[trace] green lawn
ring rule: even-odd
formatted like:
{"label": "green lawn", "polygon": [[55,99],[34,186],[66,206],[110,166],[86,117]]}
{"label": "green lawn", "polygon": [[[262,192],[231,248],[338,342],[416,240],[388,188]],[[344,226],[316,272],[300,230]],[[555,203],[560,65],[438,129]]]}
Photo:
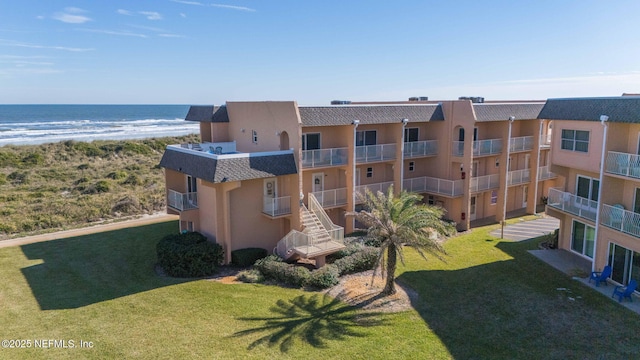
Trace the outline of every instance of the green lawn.
{"label": "green lawn", "polygon": [[[407,267],[400,269],[399,280],[417,290],[421,296],[412,310],[396,314],[365,314],[316,293],[270,286],[246,284],[227,285],[205,280],[180,280],[157,277],[154,272],[155,244],[165,233],[178,230],[175,222],[9,248],[0,249],[0,339],[22,339],[31,341],[30,349],[0,348],[0,359],[63,358],[197,358],[244,359],[248,358],[343,359],[399,358],[410,359],[616,359],[638,358],[640,351],[639,316],[532,257],[525,251],[536,246],[535,242],[513,243],[489,237],[490,226],[447,241],[447,263],[434,259],[425,262],[415,252],[407,251]],[[76,348],[34,348],[35,342],[46,339],[73,341]],[[93,342],[93,348],[79,348],[80,340]]]}

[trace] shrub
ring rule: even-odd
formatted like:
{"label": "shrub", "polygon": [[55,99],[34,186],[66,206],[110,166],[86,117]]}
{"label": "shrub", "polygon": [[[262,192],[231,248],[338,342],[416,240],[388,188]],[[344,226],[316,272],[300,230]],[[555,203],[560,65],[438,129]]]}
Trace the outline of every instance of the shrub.
{"label": "shrub", "polygon": [[106,177],[115,180],[119,180],[124,179],[127,177],[127,173],[126,172],[121,170],[117,170],[108,174]]}
{"label": "shrub", "polygon": [[343,275],[360,272],[372,269],[376,266],[379,250],[378,248],[366,246],[362,248],[358,251],[350,255],[337,260],[333,264],[338,270],[340,275]]}
{"label": "shrub", "polygon": [[29,153],[29,154],[22,158],[22,164],[28,166],[33,166],[40,165],[44,163],[44,158],[42,154],[36,153]]}
{"label": "shrub", "polygon": [[7,183],[7,178],[5,174],[1,173],[0,174],[0,185],[3,185]]}
{"label": "shrub", "polygon": [[28,175],[28,173],[24,172],[22,172],[14,171],[7,176],[7,178],[13,185],[17,185],[26,184],[29,182]]}
{"label": "shrub", "polygon": [[141,185],[143,182],[141,178],[137,175],[133,174],[130,174],[122,183],[122,184],[129,185]]}
{"label": "shrub", "polygon": [[261,248],[246,248],[244,249],[235,250],[231,252],[231,260],[232,264],[242,267],[247,267],[252,265],[258,260],[267,256],[269,252],[265,249]]}
{"label": "shrub", "polygon": [[306,285],[310,278],[311,274],[309,270],[303,267],[290,264],[284,262],[278,257],[274,255],[270,255],[257,261],[254,265],[256,270],[260,271],[265,278],[274,280],[278,282],[298,287]]}
{"label": "shrub", "polygon": [[156,249],[159,264],[168,275],[176,277],[194,277],[207,276],[213,274],[217,266],[221,264],[224,257],[224,253],[222,247],[218,244],[207,241],[205,236],[196,232],[191,232],[182,234],[173,234],[166,236],[158,242]]}
{"label": "shrub", "polygon": [[327,262],[331,263],[338,259],[340,259],[350,255],[361,250],[365,246],[357,241],[349,241],[345,240],[346,247],[338,252],[331,254],[327,256]]}
{"label": "shrub", "polygon": [[153,153],[152,149],[148,146],[146,144],[126,141],[123,145],[123,152],[144,155],[148,155]]}
{"label": "shrub", "polygon": [[247,283],[262,283],[265,279],[261,272],[256,269],[251,269],[247,270],[244,270],[238,273],[237,278],[240,281]]}
{"label": "shrub", "polygon": [[109,192],[110,188],[109,182],[105,180],[101,180],[99,181],[93,185],[89,186],[84,192],[87,194],[91,194]]}
{"label": "shrub", "polygon": [[4,168],[7,167],[16,167],[20,164],[20,159],[18,155],[14,152],[6,151],[0,151],[0,167]]}
{"label": "shrub", "polygon": [[339,282],[339,271],[336,266],[331,264],[327,264],[319,269],[312,271],[307,285],[317,288],[322,288],[320,289],[328,288],[335,285]]}
{"label": "shrub", "polygon": [[89,157],[99,157],[104,155],[104,152],[93,143],[81,142],[76,142],[71,144],[76,151],[80,152]]}

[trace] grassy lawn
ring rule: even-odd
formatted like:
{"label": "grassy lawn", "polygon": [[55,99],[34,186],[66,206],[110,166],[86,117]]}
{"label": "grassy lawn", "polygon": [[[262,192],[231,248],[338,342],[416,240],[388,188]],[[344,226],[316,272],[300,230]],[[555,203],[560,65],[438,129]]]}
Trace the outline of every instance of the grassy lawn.
{"label": "grassy lawn", "polygon": [[[640,334],[637,330],[638,315],[571,279],[528,254],[526,250],[537,246],[533,241],[522,243],[503,242],[487,234],[493,227],[481,228],[447,242],[447,263],[432,259],[426,262],[411,251],[407,251],[407,266],[400,269],[399,280],[417,290],[421,296],[412,310],[396,314],[365,314],[317,293],[262,285],[242,284],[228,285],[206,280],[181,280],[157,277],[154,272],[155,244],[165,233],[178,230],[175,222],[9,248],[0,249],[0,339],[23,339],[32,341],[31,349],[0,349],[1,359],[100,358],[179,358],[262,359],[266,358],[345,359],[399,358],[416,359],[628,359],[640,355]],[[35,339],[74,340],[75,348],[33,348]],[[80,340],[93,342],[93,348],[79,348]]]}

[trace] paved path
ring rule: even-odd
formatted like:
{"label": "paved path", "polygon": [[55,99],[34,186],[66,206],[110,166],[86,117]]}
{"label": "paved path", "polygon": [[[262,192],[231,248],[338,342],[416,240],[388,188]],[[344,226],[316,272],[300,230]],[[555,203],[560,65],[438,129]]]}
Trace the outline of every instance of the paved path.
{"label": "paved path", "polygon": [[177,215],[158,214],[156,215],[144,216],[144,217],[137,219],[121,221],[100,225],[96,225],[83,228],[68,230],[25,237],[6,240],[0,240],[0,248],[15,246],[19,246],[27,244],[46,241],[97,233],[121,229],[146,225],[175,220],[179,218]]}
{"label": "paved path", "polygon": [[[522,221],[518,223],[505,226],[504,231],[504,238],[510,240],[517,241],[521,241],[547,234],[552,232],[559,227],[559,220],[551,217],[547,217],[528,221]],[[491,231],[491,235],[499,238],[501,235],[501,228]]]}

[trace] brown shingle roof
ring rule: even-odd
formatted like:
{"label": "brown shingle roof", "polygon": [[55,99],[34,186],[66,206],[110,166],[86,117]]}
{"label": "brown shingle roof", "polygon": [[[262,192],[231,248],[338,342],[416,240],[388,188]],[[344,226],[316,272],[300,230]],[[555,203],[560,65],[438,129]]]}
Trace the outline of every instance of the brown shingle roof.
{"label": "brown shingle roof", "polygon": [[636,123],[640,123],[640,97],[628,96],[622,97],[592,98],[548,99],[538,118],[553,120],[583,120],[600,121],[600,115],[607,115],[609,118],[608,122]]}
{"label": "brown shingle roof", "polygon": [[508,120],[510,116],[514,116],[515,120],[524,120],[537,119],[539,114],[545,103],[521,103],[519,104],[507,103],[505,104],[473,104],[473,108],[476,116],[476,121],[501,121]]}
{"label": "brown shingle roof", "polygon": [[160,166],[167,168],[205,180],[211,182],[216,183],[230,181],[238,181],[254,179],[266,178],[297,173],[297,168],[294,157],[292,153],[271,155],[257,155],[245,157],[222,157],[218,159],[208,156],[202,156],[198,154],[180,151],[171,148],[167,148],[160,162]]}
{"label": "brown shingle roof", "polygon": [[299,107],[302,124],[304,126],[321,126],[348,125],[352,124],[353,120],[360,120],[360,124],[372,124],[397,123],[401,122],[404,118],[409,119],[409,122],[422,122],[444,120],[444,116],[440,105],[436,104],[431,104],[427,105],[378,105],[332,106],[306,107]]}

